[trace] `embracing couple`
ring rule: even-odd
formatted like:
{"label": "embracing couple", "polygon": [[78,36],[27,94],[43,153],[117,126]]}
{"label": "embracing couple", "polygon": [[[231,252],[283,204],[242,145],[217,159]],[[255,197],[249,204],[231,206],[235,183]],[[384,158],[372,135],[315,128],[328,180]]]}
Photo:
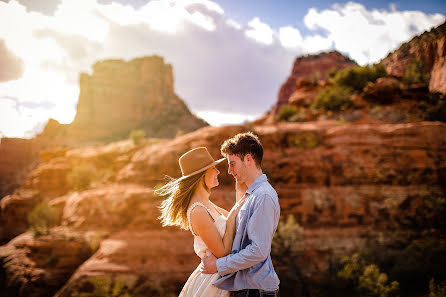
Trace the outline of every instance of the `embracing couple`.
{"label": "embracing couple", "polygon": [[[269,183],[261,168],[263,148],[257,136],[250,132],[239,134],[225,141],[221,147],[221,153],[225,158],[215,161],[204,146],[190,150],[180,157],[179,162],[183,177],[172,180],[157,190],[158,195],[167,196],[160,206],[163,226],[175,225],[192,232],[194,239],[194,250],[201,259],[201,263],[190,276],[180,293],[180,297],[217,297],[278,296],[279,280],[274,270],[270,256],[271,244],[279,220],[280,210],[277,193]],[[211,189],[219,185],[218,177],[219,171],[215,166],[226,159],[228,163],[228,173],[234,176],[236,183],[236,203],[229,212],[209,200]]]}

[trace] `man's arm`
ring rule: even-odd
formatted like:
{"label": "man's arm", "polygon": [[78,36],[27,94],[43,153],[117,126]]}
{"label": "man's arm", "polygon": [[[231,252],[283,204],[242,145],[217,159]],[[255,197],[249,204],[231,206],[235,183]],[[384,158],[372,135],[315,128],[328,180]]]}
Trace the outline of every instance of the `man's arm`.
{"label": "man's arm", "polygon": [[251,267],[265,260],[268,256],[270,252],[271,243],[278,221],[280,211],[273,201],[273,197],[265,193],[264,195],[257,197],[258,201],[252,215],[247,222],[247,234],[251,242],[249,245],[237,253],[220,258],[216,262],[219,274],[223,275],[231,273]]}

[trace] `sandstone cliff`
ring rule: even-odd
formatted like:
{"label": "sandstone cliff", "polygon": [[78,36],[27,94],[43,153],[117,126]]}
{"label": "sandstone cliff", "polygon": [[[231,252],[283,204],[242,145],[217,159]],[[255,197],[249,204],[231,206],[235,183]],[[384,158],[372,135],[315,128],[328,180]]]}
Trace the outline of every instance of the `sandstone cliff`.
{"label": "sandstone cliff", "polygon": [[[192,249],[192,236],[188,231],[160,227],[158,206],[161,200],[152,194],[153,187],[162,184],[164,175],[179,176],[178,157],[186,151],[197,146],[207,146],[215,159],[219,157],[219,147],[224,139],[242,131],[252,130],[260,136],[265,148],[263,167],[279,194],[282,220],[292,213],[304,230],[297,245],[301,251],[301,257],[294,259],[307,277],[315,277],[327,270],[331,259],[362,248],[370,241],[388,239],[401,232],[436,228],[435,221],[444,207],[446,176],[446,141],[439,135],[446,135],[446,124],[438,122],[424,122],[404,124],[340,124],[334,120],[308,123],[280,123],[275,125],[206,127],[172,140],[135,145],[128,141],[110,144],[104,147],[87,147],[46,155],[46,162],[33,172],[19,192],[3,199],[1,217],[2,235],[11,238],[24,231],[25,222],[18,228],[17,223],[23,221],[24,214],[40,201],[47,198],[60,212],[59,225],[43,243],[22,235],[0,248],[0,262],[6,279],[2,280],[8,290],[21,296],[15,288],[21,287],[26,293],[31,288],[46,286],[55,287],[53,282],[57,282],[58,296],[70,296],[75,292],[98,292],[103,289],[134,293],[150,290],[154,295],[173,290],[176,294],[190,273],[199,262]],[[37,259],[41,257],[60,259],[51,244],[64,244],[68,234],[80,234],[91,244],[96,241],[97,251],[80,266],[66,283],[64,277],[58,276],[52,265]],[[76,192],[64,181],[76,164],[92,164],[97,171],[109,172],[88,189]],[[219,164],[221,186],[212,192],[211,199],[228,209],[235,199],[233,179],[226,174],[226,164]],[[82,249],[82,239],[72,239],[77,244],[69,249],[74,258]],[[42,269],[48,277],[28,281],[25,275],[42,273]],[[24,250],[37,246],[48,246],[44,250],[24,254]],[[10,286],[6,285],[12,277],[15,281]],[[74,271],[71,265],[65,271]]]}
{"label": "sandstone cliff", "polygon": [[72,140],[78,142],[109,141],[127,138],[133,129],[143,129],[148,137],[173,137],[178,133],[186,133],[207,125],[204,121],[194,116],[182,100],[175,94],[172,69],[171,65],[165,64],[163,58],[156,56],[141,58],[137,58],[127,62],[120,60],[108,60],[97,62],[93,67],[93,71],[91,75],[83,73],[80,76],[80,92],[76,115],[73,123],[66,125],[58,125],[51,120],[39,138],[45,139],[57,139],[62,142]]}
{"label": "sandstone cliff", "polygon": [[386,67],[387,71],[393,75],[402,77],[407,67],[412,61],[413,59],[417,59],[423,63],[425,73],[429,74],[430,78],[429,83],[429,89],[433,92],[439,92],[446,93],[446,23],[444,23],[440,26],[413,38],[413,39],[405,43],[398,49],[385,58],[380,62]]}
{"label": "sandstone cliff", "polygon": [[2,138],[0,141],[0,199],[6,195],[12,193],[16,188],[20,187],[29,172],[37,166],[39,158],[39,146],[37,141],[24,139],[12,138]]}
{"label": "sandstone cliff", "polygon": [[296,90],[296,85],[300,80],[315,81],[328,79],[327,74],[328,70],[341,69],[357,65],[357,63],[344,56],[340,53],[334,50],[333,52],[323,53],[315,55],[310,55],[296,58],[290,75],[284,84],[280,88],[277,101],[272,110],[272,114],[277,114],[281,106],[289,103],[289,99]]}
{"label": "sandstone cliff", "polygon": [[54,119],[50,119],[41,134],[30,140],[4,138],[0,144],[0,199],[20,186],[28,174],[39,162],[39,150],[57,146],[76,147],[88,144],[101,144],[122,139],[127,139],[132,130],[144,130],[147,137],[171,138],[178,134],[188,133],[209,124],[193,115],[183,101],[175,94],[172,69],[171,65],[165,64],[162,58],[157,56],[134,59],[128,62],[120,60],[108,60],[99,62],[94,65],[92,76],[84,73],[80,75],[80,93],[76,116],[72,124],[61,124]]}

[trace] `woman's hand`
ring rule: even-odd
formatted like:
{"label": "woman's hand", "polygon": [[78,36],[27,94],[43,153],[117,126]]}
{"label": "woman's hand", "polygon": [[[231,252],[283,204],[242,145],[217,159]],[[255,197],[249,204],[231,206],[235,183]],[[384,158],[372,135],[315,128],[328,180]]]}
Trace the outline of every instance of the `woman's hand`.
{"label": "woman's hand", "polygon": [[244,195],[239,201],[235,203],[235,204],[230,211],[228,215],[227,220],[228,220],[235,217],[239,211],[241,207],[244,203],[248,195]]}
{"label": "woman's hand", "polygon": [[242,197],[248,189],[247,185],[244,183],[240,183],[236,181],[236,201],[238,202]]}

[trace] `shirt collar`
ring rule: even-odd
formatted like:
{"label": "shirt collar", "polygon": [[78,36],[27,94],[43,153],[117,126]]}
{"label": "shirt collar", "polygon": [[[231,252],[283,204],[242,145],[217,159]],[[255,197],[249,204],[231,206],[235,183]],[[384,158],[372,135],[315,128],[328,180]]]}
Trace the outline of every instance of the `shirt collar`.
{"label": "shirt collar", "polygon": [[249,195],[251,195],[254,191],[257,188],[264,182],[268,181],[267,180],[266,174],[262,174],[256,179],[248,189],[246,192]]}

